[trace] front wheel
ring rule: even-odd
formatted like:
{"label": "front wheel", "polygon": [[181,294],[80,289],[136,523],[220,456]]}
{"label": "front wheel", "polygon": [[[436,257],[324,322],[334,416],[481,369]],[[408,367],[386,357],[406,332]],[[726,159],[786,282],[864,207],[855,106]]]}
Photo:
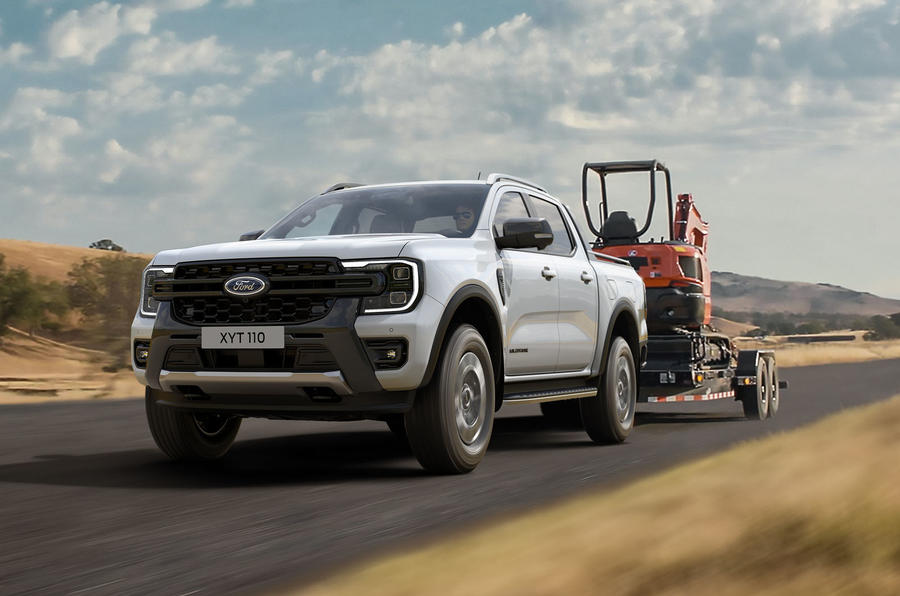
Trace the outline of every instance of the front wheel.
{"label": "front wheel", "polygon": [[633,429],[637,395],[637,376],[634,358],[630,347],[624,338],[616,337],[611,345],[606,365],[606,369],[598,388],[598,394],[594,397],[580,398],[581,416],[585,431],[594,442],[603,444],[622,443]]}
{"label": "front wheel", "polygon": [[466,473],[475,468],[484,456],[491,436],[495,407],[494,376],[489,351],[480,333],[470,325],[465,324],[456,328],[442,350],[434,378],[417,396],[412,409],[406,414],[405,425],[410,446],[417,459],[424,468],[432,472],[450,474]]}
{"label": "front wheel", "polygon": [[242,420],[237,417],[214,413],[192,413],[160,405],[156,401],[166,393],[147,387],[145,395],[145,405],[148,424],[153,438],[157,445],[170,459],[199,461],[219,459],[227,453],[234,441]]}

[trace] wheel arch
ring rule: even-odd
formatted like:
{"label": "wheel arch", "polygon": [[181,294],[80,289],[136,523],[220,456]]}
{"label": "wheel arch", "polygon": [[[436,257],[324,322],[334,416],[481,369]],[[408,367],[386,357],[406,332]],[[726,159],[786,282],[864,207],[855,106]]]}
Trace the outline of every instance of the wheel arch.
{"label": "wheel arch", "polygon": [[599,373],[601,377],[605,371],[604,364],[607,360],[611,343],[613,338],[619,336],[623,337],[631,349],[635,364],[639,368],[641,360],[641,347],[637,319],[632,312],[628,303],[623,301],[618,303],[615,307],[610,318],[611,322],[607,330],[599,365]]}
{"label": "wheel arch", "polygon": [[438,324],[425,373],[422,382],[423,387],[431,382],[441,353],[449,336],[456,327],[462,324],[470,324],[478,330],[487,345],[491,358],[495,384],[495,410],[501,406],[503,394],[503,337],[499,311],[489,291],[477,284],[468,284],[459,289],[448,302]]}

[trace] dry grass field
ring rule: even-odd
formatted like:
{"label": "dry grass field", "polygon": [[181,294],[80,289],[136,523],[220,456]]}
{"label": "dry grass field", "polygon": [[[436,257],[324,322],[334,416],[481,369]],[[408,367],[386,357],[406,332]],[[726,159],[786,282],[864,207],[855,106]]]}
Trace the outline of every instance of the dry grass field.
{"label": "dry grass field", "polygon": [[776,359],[780,367],[789,367],[858,362],[874,360],[900,358],[900,340],[865,341],[861,338],[866,332],[832,332],[824,335],[857,335],[856,341],[814,343],[806,344],[787,342],[786,337],[774,336],[762,341],[755,339],[737,338],[736,343],[739,349],[776,349]]}
{"label": "dry grass field", "polygon": [[136,380],[130,370],[113,373],[102,372],[102,368],[108,360],[108,354],[31,336],[11,328],[0,342],[0,404],[30,403],[67,400],[134,397],[143,395],[143,388]]}
{"label": "dry grass field", "polygon": [[0,239],[0,254],[5,255],[5,265],[10,268],[17,267],[24,267],[33,275],[49,281],[66,282],[68,273],[85,258],[91,259],[116,256],[123,254],[133,257],[145,258],[149,264],[152,255],[137,253],[118,253],[81,247],[67,246],[20,240]]}
{"label": "dry grass field", "polygon": [[900,398],[841,413],[801,430],[740,446],[715,456],[691,463],[609,493],[585,496],[476,530],[462,530],[457,536],[365,562],[305,590],[284,592],[317,595],[395,594],[399,595],[540,594],[703,595],[900,594]]}

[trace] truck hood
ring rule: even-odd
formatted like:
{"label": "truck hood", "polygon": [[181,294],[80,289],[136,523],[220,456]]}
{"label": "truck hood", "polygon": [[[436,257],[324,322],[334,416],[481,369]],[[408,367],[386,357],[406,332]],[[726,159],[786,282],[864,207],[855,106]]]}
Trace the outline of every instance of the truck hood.
{"label": "truck hood", "polygon": [[182,262],[213,260],[300,257],[335,257],[343,260],[377,258],[394,258],[398,256],[405,245],[412,240],[437,239],[445,239],[438,234],[367,234],[357,235],[323,236],[298,239],[272,239],[214,244],[181,249],[163,251],[157,254],[153,261],[155,266],[173,266]]}

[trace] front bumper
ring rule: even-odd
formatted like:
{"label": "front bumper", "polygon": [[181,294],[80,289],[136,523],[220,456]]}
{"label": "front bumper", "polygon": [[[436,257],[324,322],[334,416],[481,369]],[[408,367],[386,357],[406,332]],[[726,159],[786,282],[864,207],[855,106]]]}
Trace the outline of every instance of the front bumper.
{"label": "front bumper", "polygon": [[[165,364],[171,348],[200,348],[200,327],[180,323],[172,318],[169,303],[163,302],[155,319],[136,316],[132,330],[132,346],[136,339],[150,339],[150,356],[145,369],[133,365],[138,380],[152,388],[166,392],[159,404],[199,410],[229,411],[246,415],[279,416],[291,412],[316,417],[344,416],[364,417],[379,413],[403,412],[411,407],[415,389],[422,383],[441,309],[439,302],[424,295],[418,307],[410,313],[357,317],[359,300],[355,298],[338,299],[327,316],[311,323],[285,326],[285,349],[315,346],[326,349],[335,358],[332,370],[186,370]],[[408,348],[407,362],[399,369],[375,371],[363,343],[364,339],[406,339]]]}

